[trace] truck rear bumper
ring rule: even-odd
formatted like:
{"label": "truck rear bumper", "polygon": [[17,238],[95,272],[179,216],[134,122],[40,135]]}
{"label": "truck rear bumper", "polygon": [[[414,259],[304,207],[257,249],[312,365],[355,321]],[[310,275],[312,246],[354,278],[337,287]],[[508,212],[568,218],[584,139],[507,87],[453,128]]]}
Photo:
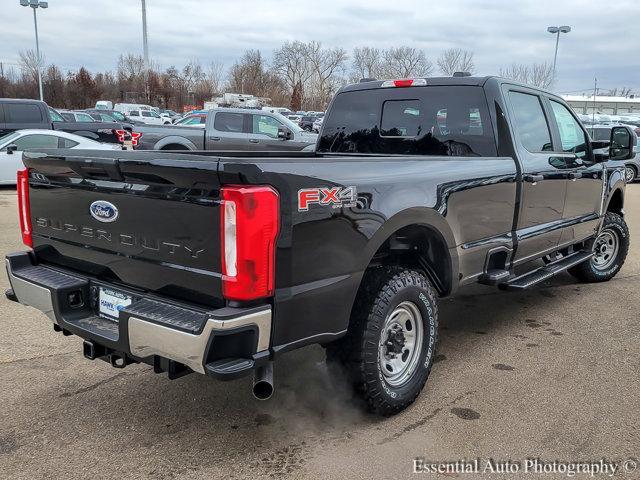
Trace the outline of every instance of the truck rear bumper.
{"label": "truck rear bumper", "polygon": [[[135,291],[52,266],[36,265],[31,252],[19,252],[6,255],[6,268],[15,299],[20,303],[40,310],[52,320],[56,330],[78,335],[97,347],[98,357],[106,357],[112,353],[131,361],[153,364],[157,371],[170,371],[169,366],[175,370],[173,362],[197,372],[223,379],[237,378],[268,361],[272,313],[270,304],[248,308],[224,308],[209,310],[183,304],[161,297]],[[133,302],[120,310],[118,319],[114,320],[98,314],[99,288],[107,288],[130,296]]]}

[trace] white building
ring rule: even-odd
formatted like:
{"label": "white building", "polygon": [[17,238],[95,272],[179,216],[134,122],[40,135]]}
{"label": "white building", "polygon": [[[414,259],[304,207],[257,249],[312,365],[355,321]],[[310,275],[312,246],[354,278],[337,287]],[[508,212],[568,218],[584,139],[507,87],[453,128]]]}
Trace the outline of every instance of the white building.
{"label": "white building", "polygon": [[628,97],[610,96],[596,96],[594,101],[594,95],[563,95],[564,100],[573,108],[576,113],[585,114],[597,113],[604,114],[622,115],[632,113],[640,114],[640,96],[636,97],[632,95]]}

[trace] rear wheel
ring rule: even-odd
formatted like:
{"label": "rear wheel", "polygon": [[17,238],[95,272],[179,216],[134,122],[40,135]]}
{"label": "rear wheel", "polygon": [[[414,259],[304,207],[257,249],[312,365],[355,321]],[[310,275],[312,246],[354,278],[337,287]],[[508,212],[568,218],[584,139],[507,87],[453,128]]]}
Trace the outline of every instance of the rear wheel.
{"label": "rear wheel", "polygon": [[432,367],[437,337],[438,317],[435,291],[423,274],[417,271],[380,267],[367,274],[364,285],[354,308],[351,325],[347,337],[327,347],[327,362],[343,366],[358,393],[362,396],[370,410],[382,415],[392,415],[401,411],[410,405],[422,390]]}
{"label": "rear wheel", "polygon": [[601,230],[593,245],[593,249],[594,255],[590,260],[582,263],[568,270],[571,275],[584,282],[595,282],[608,281],[616,275],[623,265],[627,255],[629,247],[629,231],[625,221],[620,215],[609,211],[605,216],[604,222]]}

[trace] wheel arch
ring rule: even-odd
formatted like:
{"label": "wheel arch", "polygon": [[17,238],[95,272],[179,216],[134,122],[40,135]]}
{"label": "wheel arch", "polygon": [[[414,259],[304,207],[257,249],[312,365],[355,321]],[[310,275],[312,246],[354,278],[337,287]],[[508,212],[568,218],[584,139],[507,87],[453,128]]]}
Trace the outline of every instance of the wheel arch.
{"label": "wheel arch", "polygon": [[177,136],[168,136],[158,141],[154,146],[154,150],[160,150],[164,149],[169,150],[171,149],[166,147],[170,147],[174,145],[180,146],[189,150],[198,150],[195,144],[189,140],[183,137]]}

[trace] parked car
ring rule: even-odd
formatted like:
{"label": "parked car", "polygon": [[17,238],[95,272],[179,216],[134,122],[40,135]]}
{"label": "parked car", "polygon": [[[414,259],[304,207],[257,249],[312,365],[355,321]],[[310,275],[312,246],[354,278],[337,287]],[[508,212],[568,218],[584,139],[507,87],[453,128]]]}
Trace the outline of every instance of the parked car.
{"label": "parked car", "polygon": [[160,115],[163,116],[167,116],[173,123],[183,117],[181,115],[174,111],[169,109],[160,109]]}
{"label": "parked car", "polygon": [[141,122],[148,125],[169,125],[172,123],[170,117],[163,117],[155,111],[151,110],[129,110],[126,114],[127,118],[137,121]]}
{"label": "parked car", "polygon": [[[566,270],[582,282],[610,281],[623,266],[629,247],[629,231],[624,219],[624,170],[609,168],[592,153],[602,145],[592,140],[561,96],[492,76],[373,81],[341,88],[333,100],[315,152],[218,152],[210,155],[167,152],[25,152],[18,191],[22,238],[29,251],[6,255],[10,299],[42,310],[58,332],[82,336],[84,357],[107,360],[115,368],[142,361],[173,378],[193,372],[227,380],[254,373],[254,396],[266,400],[273,391],[273,361],[285,352],[311,344],[324,344],[328,362],[347,373],[340,385],[353,385],[369,409],[385,416],[399,413],[415,400],[427,381],[437,350],[439,299],[452,295],[463,286],[479,283],[519,292]],[[271,118],[241,110],[210,113],[216,131],[206,131],[207,137],[223,133],[248,134],[247,125],[264,125],[269,135],[282,128]],[[636,139],[624,127],[613,127],[611,136],[618,139],[611,160],[630,159]],[[40,334],[24,326],[25,339]],[[177,135],[186,128],[165,127]],[[555,365],[563,359],[542,358]]]}
{"label": "parked car", "polygon": [[107,101],[101,100],[102,101],[97,101],[94,108],[98,110],[113,110],[113,104],[111,101]]}
{"label": "parked car", "polygon": [[6,134],[0,138],[0,185],[16,184],[17,171],[23,168],[22,155],[23,151],[30,149],[54,148],[77,149],[109,150],[120,149],[120,145],[102,143],[80,136],[60,131],[33,129],[25,129]]}
{"label": "parked car", "polygon": [[190,115],[173,126],[159,127],[139,127],[143,135],[138,149],[171,150],[301,150],[310,145],[315,144],[318,135],[305,132],[295,124],[280,114],[260,110],[220,108],[210,110],[205,114],[196,114],[200,117],[192,120],[204,126],[197,130],[188,124]]}
{"label": "parked car", "polygon": [[300,119],[298,123],[301,128],[306,131],[311,132],[313,131],[313,124],[317,119],[317,117],[308,115],[305,115]]}
{"label": "parked car", "polygon": [[125,115],[120,112],[114,110],[100,109],[88,109],[83,111],[92,116],[96,121],[115,122],[131,123],[131,120],[126,117]]}
{"label": "parked car", "polygon": [[[624,161],[625,169],[625,178],[627,183],[631,183],[637,179],[640,173],[640,154],[638,151],[638,147],[636,146],[634,156]],[[598,141],[608,141],[612,135],[612,125],[589,125],[587,130],[593,140]],[[613,137],[614,144],[611,146],[607,146],[605,150],[607,154],[610,147],[615,149],[620,142],[617,138]],[[629,135],[637,135],[634,126],[623,126],[629,131]]]}
{"label": "parked car", "polygon": [[81,122],[65,120],[63,116],[44,102],[36,100],[18,99],[0,99],[0,135],[23,129],[44,129],[62,131],[75,134],[101,142],[122,144],[123,132],[132,130],[132,125],[120,122],[103,122],[91,121]]}
{"label": "parked car", "polygon": [[151,105],[131,103],[116,103],[113,107],[113,109],[127,115],[129,111],[136,110],[150,110],[148,111],[155,109]]}
{"label": "parked car", "polygon": [[313,122],[312,127],[313,132],[318,133],[320,132],[323,122],[323,117],[319,117]]}
{"label": "parked car", "polygon": [[87,113],[83,112],[72,111],[66,110],[58,110],[58,113],[68,122],[94,122],[96,121],[92,116]]}
{"label": "parked car", "polygon": [[187,126],[192,127],[205,128],[206,121],[207,117],[207,113],[195,113],[186,115],[180,119],[175,122],[174,125],[179,126]]}
{"label": "parked car", "polygon": [[287,118],[298,125],[302,117],[301,115],[285,115],[286,119]]}
{"label": "parked car", "polygon": [[262,111],[266,111],[272,113],[278,113],[284,116],[286,116],[292,114],[293,112],[289,109],[285,107],[279,107],[263,106],[265,107],[261,107]]}

